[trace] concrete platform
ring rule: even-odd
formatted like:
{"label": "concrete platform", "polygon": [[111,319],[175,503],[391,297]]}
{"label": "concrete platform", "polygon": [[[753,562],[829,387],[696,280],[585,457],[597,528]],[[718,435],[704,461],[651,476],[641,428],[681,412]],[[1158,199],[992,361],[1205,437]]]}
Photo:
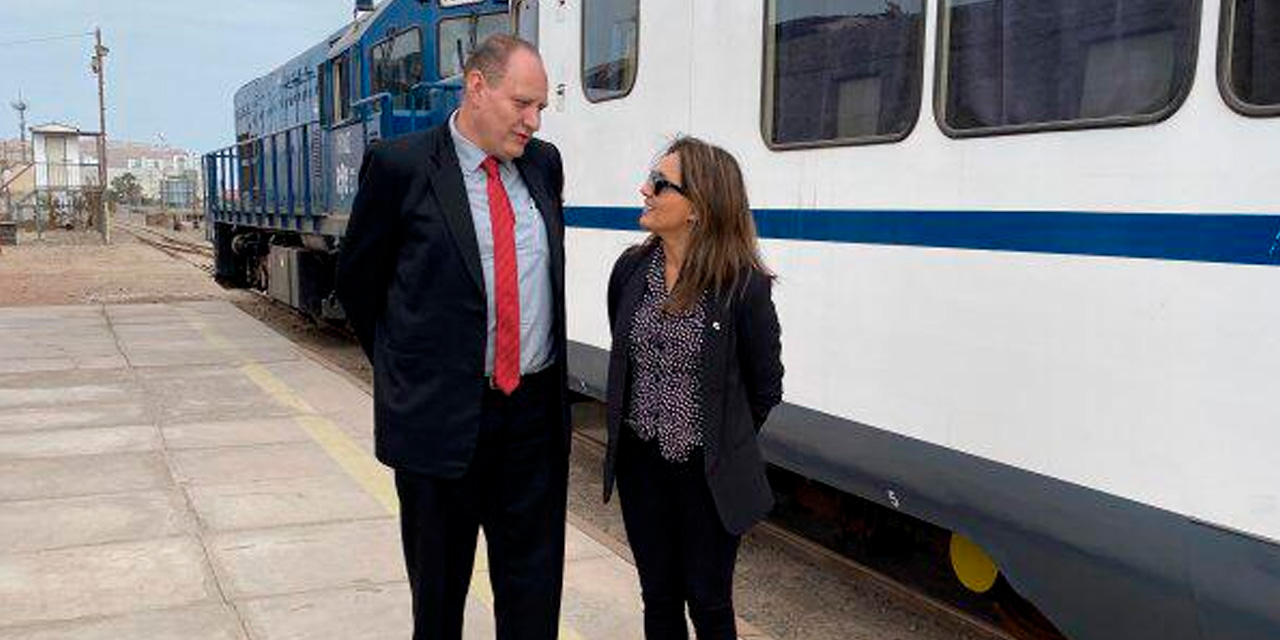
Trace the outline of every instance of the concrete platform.
{"label": "concrete platform", "polygon": [[[0,308],[0,640],[324,640],[407,640],[411,623],[391,477],[369,452],[372,402],[360,385],[312,360],[284,338],[223,301],[165,304]],[[562,639],[642,639],[640,601],[634,567],[603,537],[569,524]],[[466,638],[493,638],[492,603],[482,548],[478,557],[467,609]]]}

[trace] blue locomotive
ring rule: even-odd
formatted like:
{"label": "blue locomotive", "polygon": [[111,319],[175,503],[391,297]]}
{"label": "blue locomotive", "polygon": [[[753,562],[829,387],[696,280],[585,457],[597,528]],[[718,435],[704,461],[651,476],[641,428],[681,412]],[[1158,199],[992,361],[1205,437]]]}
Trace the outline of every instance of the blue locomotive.
{"label": "blue locomotive", "polygon": [[205,155],[206,214],[216,253],[216,278],[232,285],[255,287],[315,317],[340,320],[343,314],[333,295],[334,258],[358,183],[358,173],[365,146],[377,140],[439,125],[458,104],[462,61],[472,48],[490,34],[513,29],[510,3],[497,0],[388,0],[376,6],[365,0],[356,2],[356,19],[273,71],[244,85],[234,96],[236,144]]}

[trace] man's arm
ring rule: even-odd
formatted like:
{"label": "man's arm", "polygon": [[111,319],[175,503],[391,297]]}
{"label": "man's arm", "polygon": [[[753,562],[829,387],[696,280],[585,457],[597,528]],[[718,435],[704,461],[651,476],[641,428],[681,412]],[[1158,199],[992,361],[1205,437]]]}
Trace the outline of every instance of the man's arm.
{"label": "man's arm", "polygon": [[342,243],[338,261],[336,290],[348,319],[371,363],[377,322],[383,311],[399,248],[399,215],[400,203],[394,185],[380,159],[377,145],[371,145],[365,152],[359,176],[359,186]]}

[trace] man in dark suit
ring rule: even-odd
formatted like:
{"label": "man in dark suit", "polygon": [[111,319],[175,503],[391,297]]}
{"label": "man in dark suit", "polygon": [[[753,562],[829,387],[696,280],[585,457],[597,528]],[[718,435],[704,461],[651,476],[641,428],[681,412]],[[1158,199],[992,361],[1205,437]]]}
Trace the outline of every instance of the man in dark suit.
{"label": "man in dark suit", "polygon": [[374,370],[376,456],[394,469],[401,510],[402,537],[415,617],[414,639],[459,638],[479,527],[485,529],[498,639],[554,639],[557,635],[562,580],[569,424],[566,394],[566,353],[561,160],[555,146],[532,138],[547,100],[547,77],[535,48],[518,38],[499,34],[483,42],[464,65],[463,103],[444,126],[372,145],[365,155],[357,194],[339,258],[337,292]]}

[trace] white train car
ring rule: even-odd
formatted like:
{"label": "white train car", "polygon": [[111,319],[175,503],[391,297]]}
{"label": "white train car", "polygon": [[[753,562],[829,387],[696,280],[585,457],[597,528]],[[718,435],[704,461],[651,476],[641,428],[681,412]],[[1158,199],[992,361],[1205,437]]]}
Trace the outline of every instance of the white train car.
{"label": "white train car", "polygon": [[696,135],[732,150],[743,164],[767,262],[781,276],[775,291],[784,337],[786,403],[766,426],[764,445],[771,462],[966,535],[987,551],[1011,584],[1074,640],[1280,639],[1280,189],[1280,47],[1280,2],[1168,0],[513,0],[522,34],[539,42],[553,90],[542,133],[561,147],[566,163],[569,324],[575,378],[597,393],[604,383],[606,277],[617,254],[638,240],[639,183],[662,145],[680,132]]}

